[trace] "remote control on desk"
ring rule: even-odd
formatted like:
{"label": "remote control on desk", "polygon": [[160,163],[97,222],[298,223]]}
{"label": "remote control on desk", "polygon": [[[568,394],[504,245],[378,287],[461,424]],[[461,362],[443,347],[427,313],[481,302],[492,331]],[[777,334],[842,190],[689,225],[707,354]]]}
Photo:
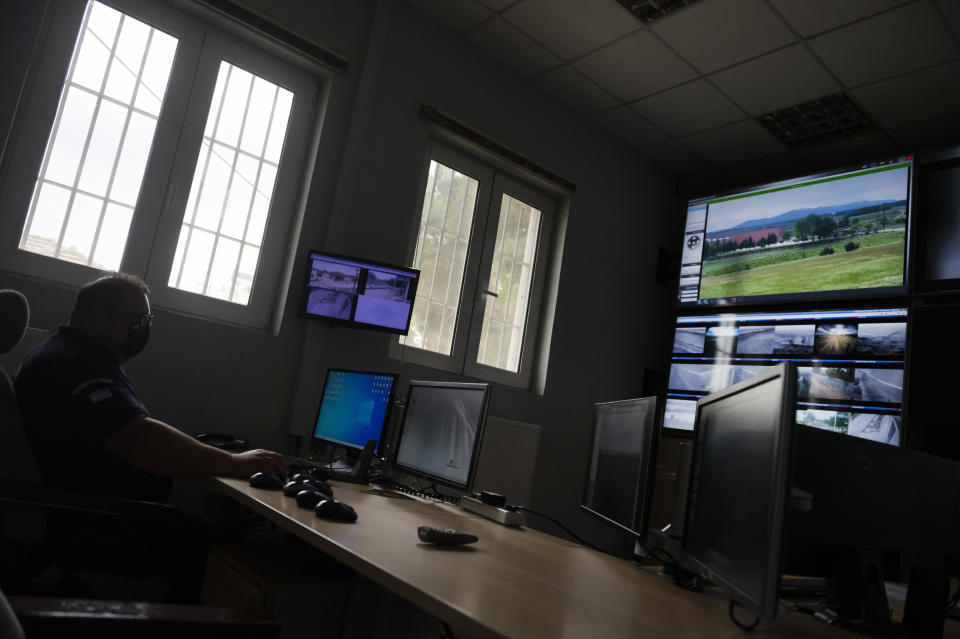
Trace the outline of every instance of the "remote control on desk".
{"label": "remote control on desk", "polygon": [[441,529],[423,525],[418,526],[418,536],[422,541],[439,545],[452,546],[478,542],[478,537],[472,534],[460,532],[452,529]]}

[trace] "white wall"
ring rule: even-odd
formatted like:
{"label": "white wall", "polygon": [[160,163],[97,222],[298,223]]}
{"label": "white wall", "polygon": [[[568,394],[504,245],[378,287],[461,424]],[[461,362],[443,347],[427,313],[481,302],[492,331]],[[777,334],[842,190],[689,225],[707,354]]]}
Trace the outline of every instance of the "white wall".
{"label": "white wall", "polygon": [[[411,229],[417,220],[416,202],[429,132],[417,109],[426,101],[571,180],[578,186],[570,207],[545,395],[496,386],[490,414],[542,425],[532,505],[615,550],[623,549],[618,536],[579,512],[593,402],[640,395],[643,368],[666,371],[673,308],[672,289],[654,283],[658,245],[673,248],[680,234],[681,219],[671,177],[646,163],[637,152],[503,68],[486,61],[478,50],[401,2],[367,0],[302,2],[291,0],[247,0],[248,6],[350,59],[349,72],[335,78],[300,248],[318,247],[390,262],[404,261]],[[126,367],[143,399],[154,414],[191,432],[225,430],[248,436],[258,444],[291,447],[284,434],[289,426],[307,433],[323,370],[332,365],[396,371],[402,379],[451,377],[387,358],[387,335],[311,323],[296,316],[303,273],[295,275],[281,333],[275,337],[160,311],[150,347]],[[26,292],[34,308],[34,325],[50,329],[68,317],[73,291],[0,271],[0,287],[14,286]],[[0,75],[4,92],[16,82],[17,73]],[[9,57],[25,62],[28,51],[19,50]],[[0,23],[0,41],[5,42],[7,25]]]}

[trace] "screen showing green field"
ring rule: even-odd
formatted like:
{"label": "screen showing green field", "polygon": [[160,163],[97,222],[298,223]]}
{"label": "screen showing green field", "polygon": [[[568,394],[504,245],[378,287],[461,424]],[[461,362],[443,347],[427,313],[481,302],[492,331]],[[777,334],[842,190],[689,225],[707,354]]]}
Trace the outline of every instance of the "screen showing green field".
{"label": "screen showing green field", "polygon": [[[910,188],[913,165],[911,157],[901,157],[880,165],[780,183],[707,200],[697,299],[698,303],[764,301],[782,296],[839,296],[864,289],[895,291],[904,287]],[[683,264],[688,271],[695,265]]]}

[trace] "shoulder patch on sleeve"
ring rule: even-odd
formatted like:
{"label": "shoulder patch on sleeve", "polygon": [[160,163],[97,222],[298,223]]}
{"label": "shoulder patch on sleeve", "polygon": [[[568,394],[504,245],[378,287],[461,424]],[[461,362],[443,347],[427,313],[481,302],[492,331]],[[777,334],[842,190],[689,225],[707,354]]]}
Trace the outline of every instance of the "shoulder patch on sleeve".
{"label": "shoulder patch on sleeve", "polygon": [[73,395],[78,396],[87,393],[89,398],[92,403],[98,402],[113,396],[111,388],[117,385],[117,381],[109,378],[93,378],[80,383],[72,392]]}

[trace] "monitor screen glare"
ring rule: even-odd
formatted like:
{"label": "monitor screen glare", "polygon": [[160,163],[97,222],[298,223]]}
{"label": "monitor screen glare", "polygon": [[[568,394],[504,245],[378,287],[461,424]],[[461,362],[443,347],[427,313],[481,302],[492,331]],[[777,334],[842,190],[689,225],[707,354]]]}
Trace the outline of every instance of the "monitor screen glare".
{"label": "monitor screen glare", "polygon": [[489,385],[477,383],[448,383],[411,381],[406,412],[399,436],[395,465],[400,470],[464,490],[469,488],[482,435],[488,401]]}
{"label": "monitor screen glare", "polygon": [[328,371],[313,433],[314,438],[353,449],[362,449],[369,439],[379,442],[384,424],[386,420],[396,382],[396,375],[387,373],[365,372],[332,369]]}
{"label": "monitor screen glare", "polygon": [[904,293],[906,284],[907,236],[913,168],[913,156],[904,156],[860,167],[830,172],[694,200],[689,203],[681,257],[679,304],[736,304]]}
{"label": "monitor screen glare", "polygon": [[600,403],[595,404],[593,441],[582,507],[587,511],[625,530],[644,538],[646,529],[649,499],[653,481],[655,464],[656,397],[641,398]]}
{"label": "monitor screen glare", "polygon": [[388,265],[315,251],[310,251],[308,258],[308,277],[304,312],[309,316],[402,334],[406,334],[409,326],[419,273],[414,269]]}

